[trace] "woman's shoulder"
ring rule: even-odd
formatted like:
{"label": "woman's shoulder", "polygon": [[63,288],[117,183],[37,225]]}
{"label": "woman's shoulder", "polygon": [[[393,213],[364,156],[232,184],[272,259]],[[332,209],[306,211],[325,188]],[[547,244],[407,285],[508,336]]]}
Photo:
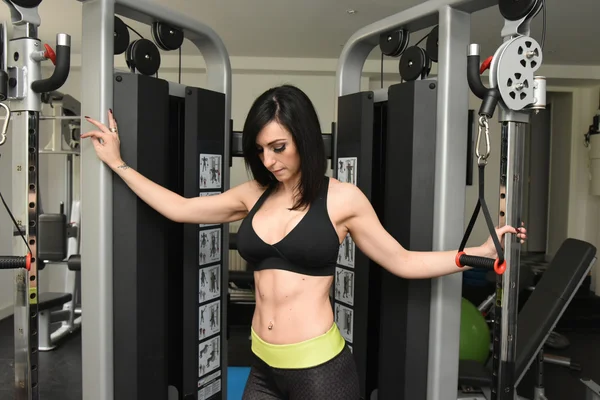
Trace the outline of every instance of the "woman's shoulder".
{"label": "woman's shoulder", "polygon": [[362,194],[361,190],[353,184],[345,182],[342,182],[332,177],[329,178],[328,197],[331,200],[336,203],[339,203],[340,206],[344,206],[347,202],[347,201],[351,201],[359,195]]}

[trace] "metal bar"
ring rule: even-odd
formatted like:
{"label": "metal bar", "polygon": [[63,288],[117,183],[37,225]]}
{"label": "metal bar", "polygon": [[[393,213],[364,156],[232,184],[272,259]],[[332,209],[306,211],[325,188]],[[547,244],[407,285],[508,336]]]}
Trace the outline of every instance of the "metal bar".
{"label": "metal bar", "polygon": [[582,379],[580,380],[586,387],[586,395],[585,399],[588,400],[600,400],[600,385],[599,385],[590,379]]}
{"label": "metal bar", "polygon": [[[36,148],[37,138],[37,112],[16,112],[11,119],[12,129],[11,135],[12,145],[13,194],[12,211],[21,232],[13,237],[14,254],[22,256],[28,252],[24,239],[28,242],[32,252],[32,259],[36,257],[37,205],[37,156],[35,152],[29,153],[29,146]],[[38,396],[37,379],[38,340],[37,291],[37,262],[34,262],[29,272],[23,269],[15,271],[14,340],[15,400],[37,400]],[[28,203],[34,201],[33,206],[30,210]]]}
{"label": "metal bar", "polygon": [[[437,251],[456,249],[464,234],[464,219],[465,197],[465,186],[466,162],[466,143],[468,135],[468,109],[469,89],[465,79],[467,67],[467,49],[470,37],[470,15],[462,11],[447,6],[440,8],[439,23],[439,54],[436,152],[435,165],[434,235],[432,249]],[[432,279],[432,296],[430,314],[430,335],[428,377],[428,399],[444,399],[454,392],[458,378],[458,360],[460,336],[459,323],[460,319],[462,278],[460,273]]]}
{"label": "metal bar", "polygon": [[[112,172],[97,159],[91,142],[83,141],[81,148],[82,227],[90,227],[82,237],[81,246],[82,264],[95,266],[82,272],[82,306],[86,308],[86,327],[82,335],[82,388],[88,400],[110,400],[114,397],[113,364],[113,313],[112,186]],[[225,160],[229,157],[229,132],[231,113],[231,68],[228,54],[222,41],[212,29],[202,23],[149,0],[82,0],[82,23],[84,27],[82,39],[82,80],[85,84],[82,93],[81,114],[93,116],[106,123],[107,112],[113,103],[114,43],[113,33],[115,12],[126,17],[142,22],[149,23],[158,20],[178,26],[191,41],[197,46],[206,62],[207,78],[207,88],[225,94],[226,103],[225,118]],[[229,168],[223,170],[223,190],[229,189]],[[223,247],[228,249],[228,235],[223,238]],[[224,252],[223,264],[227,265],[228,252]],[[229,229],[226,223],[224,229]]]}
{"label": "metal bar", "polygon": [[[496,289],[502,294],[496,303],[496,317],[494,323],[494,356],[495,375],[492,390],[492,399],[514,399],[516,378],[515,371],[517,332],[520,245],[515,235],[508,235],[504,242],[505,259],[507,264],[507,268],[503,275],[498,275],[496,281]],[[499,226],[509,225],[517,227],[521,225],[525,139],[526,135],[525,123],[509,122],[504,122],[501,129],[500,206]]]}
{"label": "metal bar", "polygon": [[[438,12],[445,7],[450,6],[457,10],[472,13],[485,9],[498,4],[498,0],[430,0],[371,24],[359,30],[352,35],[343,48],[338,63],[336,79],[336,91],[338,96],[359,92],[361,75],[366,59],[375,46],[379,45],[379,35],[401,27],[414,32],[434,25],[438,19]],[[463,75],[461,82],[465,81]],[[439,34],[441,41],[442,33]]]}
{"label": "metal bar", "polygon": [[[104,166],[96,155],[91,142],[82,140],[80,152],[81,158],[81,226],[85,231],[81,236],[81,264],[95,267],[81,270],[81,302],[86,311],[86,327],[82,331],[82,390],[86,398],[92,400],[112,400],[114,391],[113,364],[113,259],[112,238],[113,234],[112,217],[112,171]],[[113,103],[113,91],[114,1],[104,0],[88,0],[82,4],[82,56],[81,79],[82,84],[81,99],[81,113],[107,123],[107,112]],[[86,130],[94,127],[86,123]]]}

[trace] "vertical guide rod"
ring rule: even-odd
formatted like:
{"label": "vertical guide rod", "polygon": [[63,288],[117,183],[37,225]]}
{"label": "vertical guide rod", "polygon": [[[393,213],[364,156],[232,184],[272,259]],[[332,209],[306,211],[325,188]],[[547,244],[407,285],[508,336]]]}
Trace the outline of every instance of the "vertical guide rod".
{"label": "vertical guide rod", "polygon": [[[516,379],[515,372],[517,330],[519,274],[519,265],[521,245],[516,235],[506,235],[504,241],[505,257],[507,268],[503,275],[496,275],[496,303],[495,312],[493,354],[494,370],[498,372],[493,376],[492,399],[514,400]],[[526,133],[525,124],[520,122],[503,122],[501,129],[501,138],[499,226],[509,225],[515,227],[520,227],[522,219],[522,207],[525,137]]]}
{"label": "vertical guide rod", "polygon": [[[113,356],[113,264],[112,171],[103,165],[96,155],[92,143],[84,140],[81,144],[80,154],[81,216],[81,226],[84,231],[81,235],[81,264],[89,267],[81,270],[81,302],[86,314],[85,326],[82,330],[82,388],[86,400],[110,400],[114,399]],[[114,22],[115,0],[87,0],[82,2],[82,21],[81,114],[94,117],[107,125],[107,111],[113,104]],[[89,125],[82,124],[81,130],[89,129]]]}
{"label": "vertical guide rod", "polygon": [[[455,249],[460,242],[464,232],[465,180],[466,167],[465,161],[468,129],[468,106],[469,90],[465,77],[467,66],[467,50],[470,38],[470,14],[458,10],[449,6],[442,6],[439,11],[439,55],[437,125],[435,171],[434,225],[433,250],[437,251]],[[427,399],[434,400],[446,399],[449,393],[456,393],[458,374],[460,331],[459,327],[460,315],[461,289],[462,283],[460,273],[432,279],[430,319],[428,375],[428,390]]]}
{"label": "vertical guide rod", "polygon": [[38,133],[39,123],[39,113],[32,111],[18,111],[11,118],[12,130],[11,136],[12,146],[12,170],[15,178],[13,181],[12,210],[21,233],[14,226],[13,249],[14,254],[21,255],[27,254],[28,250],[23,240],[22,234],[29,244],[32,254],[31,270],[20,269],[15,272],[14,338],[15,400],[38,400],[38,290],[37,257],[37,227],[39,222],[38,213],[38,181],[39,139]]}

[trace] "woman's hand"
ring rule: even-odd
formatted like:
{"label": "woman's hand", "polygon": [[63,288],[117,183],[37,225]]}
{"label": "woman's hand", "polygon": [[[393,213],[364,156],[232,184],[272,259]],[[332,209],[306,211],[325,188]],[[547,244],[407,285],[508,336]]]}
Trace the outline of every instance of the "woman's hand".
{"label": "woman's hand", "polygon": [[[516,234],[521,243],[524,243],[527,238],[527,231],[524,226],[524,221],[520,228],[515,228],[507,225],[500,228],[496,228],[496,233],[502,247],[504,248],[504,235],[508,233]],[[491,235],[486,242],[481,246],[483,248],[484,254],[487,254],[487,257],[495,259],[498,255]]]}
{"label": "woman's hand", "polygon": [[116,120],[115,120],[111,110],[109,110],[108,114],[109,128],[100,122],[86,116],[86,120],[96,126],[100,130],[93,130],[81,135],[81,138],[91,138],[93,144],[97,155],[103,162],[113,169],[123,164],[120,153],[120,143]]}

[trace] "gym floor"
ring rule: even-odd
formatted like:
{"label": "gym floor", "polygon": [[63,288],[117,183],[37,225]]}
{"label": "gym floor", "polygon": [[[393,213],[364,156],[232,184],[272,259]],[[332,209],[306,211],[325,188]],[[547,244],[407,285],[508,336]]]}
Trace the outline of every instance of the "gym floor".
{"label": "gym floor", "polygon": [[[565,351],[551,350],[552,354],[570,357],[582,367],[582,372],[573,372],[562,366],[544,364],[544,370],[547,396],[554,399],[585,400],[584,386],[579,382],[580,377],[588,377],[600,383],[600,329],[587,327],[575,329],[567,329],[565,333],[571,344]],[[40,353],[40,400],[82,400],[81,383],[81,335],[77,333],[63,341],[55,351]],[[14,400],[12,388],[14,379],[13,364],[13,321],[11,317],[0,321],[0,400]],[[233,327],[230,331],[229,352],[230,366],[247,366],[251,355],[247,328]],[[519,388],[519,395],[532,398],[534,377],[530,370]],[[230,397],[229,400],[237,400],[241,397]]]}

